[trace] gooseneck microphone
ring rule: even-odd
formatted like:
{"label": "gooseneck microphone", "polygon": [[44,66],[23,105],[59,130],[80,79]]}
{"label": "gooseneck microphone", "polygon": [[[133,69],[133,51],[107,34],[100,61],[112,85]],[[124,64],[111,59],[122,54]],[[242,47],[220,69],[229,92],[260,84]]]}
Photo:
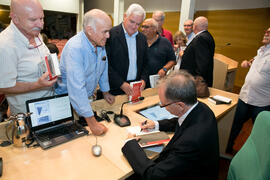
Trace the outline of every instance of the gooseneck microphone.
{"label": "gooseneck microphone", "polygon": [[121,127],[129,126],[130,125],[130,121],[129,118],[125,115],[123,115],[123,108],[124,104],[126,104],[132,102],[136,102],[144,100],[144,97],[140,97],[132,101],[123,102],[121,106],[120,114],[119,115],[115,114],[114,119],[115,123]]}

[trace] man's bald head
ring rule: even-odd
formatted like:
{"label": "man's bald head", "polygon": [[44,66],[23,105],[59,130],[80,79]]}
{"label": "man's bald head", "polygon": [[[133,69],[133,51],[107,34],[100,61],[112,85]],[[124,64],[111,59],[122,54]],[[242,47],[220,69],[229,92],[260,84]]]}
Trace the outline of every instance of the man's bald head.
{"label": "man's bald head", "polygon": [[85,30],[87,26],[91,26],[96,32],[96,24],[98,23],[102,23],[102,24],[106,23],[107,24],[111,24],[111,20],[109,16],[104,11],[97,9],[93,9],[89,11],[84,15],[83,24],[83,26],[84,30]]}
{"label": "man's bald head", "polygon": [[194,22],[193,30],[195,34],[196,34],[201,31],[206,30],[208,30],[208,19],[205,17],[201,16],[197,18],[196,18]]}
{"label": "man's bald head", "polygon": [[97,9],[93,9],[85,13],[83,23],[83,28],[86,35],[89,40],[92,44],[94,46],[105,46],[106,42],[110,35],[109,34],[109,30],[111,29],[112,25],[112,23],[110,17],[104,11]]}
{"label": "man's bald head", "polygon": [[27,11],[29,12],[33,10],[34,9],[41,9],[43,12],[43,9],[39,1],[37,0],[11,0],[10,9],[10,14],[11,18],[15,15],[19,15],[23,14]]}
{"label": "man's bald head", "polygon": [[44,23],[43,19],[44,17],[43,9],[39,1],[37,0],[11,0],[11,10],[10,15],[12,19],[12,21],[16,26],[29,40],[33,40],[34,37],[38,36],[43,27]]}

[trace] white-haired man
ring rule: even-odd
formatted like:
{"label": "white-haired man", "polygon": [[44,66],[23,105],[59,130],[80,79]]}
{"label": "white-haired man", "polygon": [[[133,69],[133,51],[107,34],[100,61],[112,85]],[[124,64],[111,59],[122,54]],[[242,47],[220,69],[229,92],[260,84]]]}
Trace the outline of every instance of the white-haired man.
{"label": "white-haired man", "polygon": [[50,81],[47,79],[49,74],[48,72],[42,74],[39,64],[45,60],[45,56],[49,54],[49,50],[43,42],[40,32],[44,24],[43,17],[44,19],[43,8],[38,0],[11,0],[11,6],[10,16],[12,20],[10,24],[0,35],[0,78],[0,93],[5,94],[9,104],[11,114],[23,113],[26,112],[26,108],[25,101],[32,99],[53,95],[53,90],[51,86],[55,83],[57,79]]}
{"label": "white-haired man", "polygon": [[84,15],[83,30],[69,40],[65,46],[62,53],[60,66],[62,77],[59,78],[58,85],[56,92],[60,94],[68,92],[72,106],[80,116],[84,117],[90,129],[94,135],[100,135],[105,133],[108,129],[102,124],[97,122],[95,118],[90,104],[88,98],[92,96],[98,84],[99,84],[100,89],[103,93],[104,99],[111,104],[114,102],[114,97],[109,93],[108,70],[108,62],[105,49],[106,40],[110,37],[109,32],[112,26],[111,20],[105,12],[97,9],[94,9],[89,11]]}
{"label": "white-haired man", "polygon": [[133,95],[133,91],[129,83],[130,82],[135,81],[142,80],[143,84],[141,90],[144,89],[146,81],[148,77],[146,69],[147,57],[147,44],[146,37],[140,32],[138,32],[138,28],[143,21],[145,17],[145,12],[143,8],[138,4],[131,4],[125,13],[123,22],[119,25],[112,28],[110,32],[110,37],[107,42],[106,47],[109,63],[109,72],[110,92],[114,95],[122,94]]}

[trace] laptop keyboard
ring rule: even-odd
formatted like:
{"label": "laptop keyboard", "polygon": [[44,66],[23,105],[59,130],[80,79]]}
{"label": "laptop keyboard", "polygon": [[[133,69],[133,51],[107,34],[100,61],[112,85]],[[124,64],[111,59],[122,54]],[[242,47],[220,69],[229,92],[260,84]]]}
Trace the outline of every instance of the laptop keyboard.
{"label": "laptop keyboard", "polygon": [[36,134],[37,137],[39,141],[44,142],[42,143],[46,146],[50,146],[66,142],[72,139],[85,135],[86,131],[85,129],[74,124],[70,125],[67,125],[63,126],[53,129],[48,130],[41,133]]}

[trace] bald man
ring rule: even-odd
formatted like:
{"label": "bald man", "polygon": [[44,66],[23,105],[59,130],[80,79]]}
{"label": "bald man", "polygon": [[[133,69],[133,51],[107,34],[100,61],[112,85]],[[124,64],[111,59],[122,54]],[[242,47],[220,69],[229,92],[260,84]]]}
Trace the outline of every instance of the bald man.
{"label": "bald man", "polygon": [[165,20],[165,13],[162,11],[154,11],[152,15],[152,18],[158,22],[158,33],[163,37],[167,38],[169,40],[172,45],[173,46],[174,46],[172,33],[168,30],[164,28],[163,29],[163,25]]}
{"label": "bald man", "polygon": [[0,78],[0,92],[5,94],[9,104],[11,113],[16,114],[20,112],[26,112],[25,101],[32,99],[53,95],[53,91],[52,87],[56,80],[48,81],[48,73],[42,74],[39,65],[45,58],[45,56],[49,54],[49,50],[43,42],[40,33],[44,23],[43,18],[44,18],[43,9],[38,0],[11,0],[10,10],[11,23],[0,35]]}
{"label": "bald man", "polygon": [[195,37],[194,38],[187,47],[183,55],[181,64],[180,69],[184,69],[186,70],[194,76],[202,76],[210,88],[212,86],[213,82],[213,59],[215,47],[215,43],[213,38],[212,36],[208,31],[208,21],[206,17],[201,16],[197,18],[194,20],[193,31],[195,33]]}
{"label": "bald man", "polygon": [[90,129],[94,135],[99,135],[103,134],[107,131],[107,127],[96,121],[90,104],[88,98],[92,96],[98,84],[99,84],[100,89],[103,93],[104,99],[110,104],[114,103],[114,97],[109,93],[108,68],[108,61],[105,49],[106,42],[110,35],[109,32],[112,26],[112,23],[108,15],[104,12],[97,9],[89,10],[84,16],[83,25],[83,30],[69,40],[66,44],[61,55],[60,68],[62,75],[58,82],[58,86],[56,90],[57,94],[68,93],[70,98],[71,103],[76,112],[85,119]]}

